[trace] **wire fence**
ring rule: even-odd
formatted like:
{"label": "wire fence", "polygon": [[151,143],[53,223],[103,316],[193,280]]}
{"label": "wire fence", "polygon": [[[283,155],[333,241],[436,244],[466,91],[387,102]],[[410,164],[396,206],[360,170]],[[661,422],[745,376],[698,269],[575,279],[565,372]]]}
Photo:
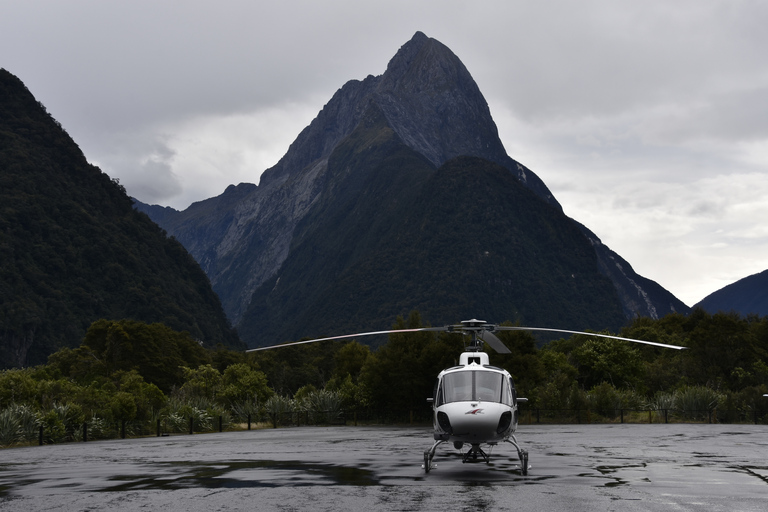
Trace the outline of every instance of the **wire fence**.
{"label": "wire fence", "polygon": [[[432,423],[432,410],[425,408],[402,410],[360,408],[353,410],[310,411],[286,411],[279,413],[262,413],[240,417],[233,415],[222,415],[217,417],[159,418],[149,421],[128,421],[106,422],[98,420],[70,426],[63,431],[55,431],[39,426],[35,440],[30,432],[13,445],[50,444],[64,442],[84,442],[106,439],[121,439],[152,436],[162,436],[286,427],[317,425],[426,425]],[[617,409],[599,414],[591,410],[568,409],[520,408],[518,419],[520,425],[559,424],[664,424],[678,423],[741,424],[768,425],[768,409],[737,410],[723,409],[695,410],[660,409]]]}
{"label": "wire fence", "polygon": [[711,409],[680,410],[676,409],[616,409],[611,411],[599,413],[586,409],[549,409],[534,408],[521,411],[519,418],[520,424],[580,424],[603,423],[660,423],[664,424],[675,423],[768,424],[768,410],[752,409],[753,410]]}

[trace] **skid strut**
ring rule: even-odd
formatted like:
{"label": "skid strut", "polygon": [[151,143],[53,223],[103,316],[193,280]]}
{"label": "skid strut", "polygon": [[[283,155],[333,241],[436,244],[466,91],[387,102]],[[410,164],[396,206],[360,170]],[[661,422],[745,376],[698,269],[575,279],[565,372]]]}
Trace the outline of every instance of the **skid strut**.
{"label": "skid strut", "polygon": [[520,462],[520,466],[522,475],[528,475],[528,454],[527,450],[521,449],[514,435],[511,435],[510,438],[505,440],[511,444],[516,448]]}
{"label": "skid strut", "polygon": [[437,446],[445,442],[444,440],[436,440],[432,447],[429,449],[425,450],[424,455],[424,468],[426,474],[432,469],[432,460],[434,456]]}

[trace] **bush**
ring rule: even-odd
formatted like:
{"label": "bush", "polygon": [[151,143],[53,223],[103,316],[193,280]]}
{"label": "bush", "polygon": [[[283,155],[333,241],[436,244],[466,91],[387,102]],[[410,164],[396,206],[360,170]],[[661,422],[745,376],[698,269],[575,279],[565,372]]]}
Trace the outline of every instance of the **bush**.
{"label": "bush", "polygon": [[317,390],[308,394],[301,403],[301,409],[305,411],[309,414],[309,421],[315,423],[329,423],[335,421],[339,417],[341,410],[341,396],[337,391]]}
{"label": "bush", "polygon": [[295,410],[295,404],[292,399],[278,395],[274,395],[268,399],[265,404],[265,411],[269,416],[273,423],[274,427],[282,423],[285,415],[291,413]]}
{"label": "bush", "polygon": [[235,418],[241,421],[246,421],[250,415],[251,421],[258,421],[261,412],[258,400],[255,397],[254,399],[231,404],[231,410],[234,417]]}
{"label": "bush", "polygon": [[707,418],[710,411],[716,408],[720,402],[724,400],[724,396],[716,391],[706,387],[700,386],[682,388],[675,393],[675,409],[681,413],[684,419],[693,420],[702,420]]}
{"label": "bush", "polygon": [[0,411],[0,446],[6,447],[14,445],[22,441],[23,436],[21,427],[17,417],[11,407],[10,407]]}
{"label": "bush", "polygon": [[610,383],[604,382],[591,389],[587,395],[587,399],[590,407],[590,410],[604,417],[613,419],[617,417],[622,406],[622,400],[621,393],[617,390]]}

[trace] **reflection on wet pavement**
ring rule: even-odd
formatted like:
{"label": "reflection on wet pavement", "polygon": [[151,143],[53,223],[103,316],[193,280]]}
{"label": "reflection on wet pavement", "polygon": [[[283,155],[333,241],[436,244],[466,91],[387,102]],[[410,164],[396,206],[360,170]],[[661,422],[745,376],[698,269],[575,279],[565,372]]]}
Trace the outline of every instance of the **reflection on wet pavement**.
{"label": "reflection on wet pavement", "polygon": [[478,510],[513,507],[517,510],[606,510],[621,501],[621,510],[696,510],[763,510],[768,490],[768,473],[766,427],[749,425],[554,425],[521,427],[517,438],[531,454],[529,476],[522,476],[515,451],[504,446],[494,446],[490,462],[461,463],[461,453],[449,446],[440,447],[434,460],[436,468],[426,475],[421,467],[423,450],[431,445],[430,428],[350,427],[308,427],[201,435],[107,441],[0,450],[0,509],[43,510],[161,508],[186,511],[245,506],[258,497],[259,510],[284,509],[338,510],[373,507],[412,510],[443,507]]}

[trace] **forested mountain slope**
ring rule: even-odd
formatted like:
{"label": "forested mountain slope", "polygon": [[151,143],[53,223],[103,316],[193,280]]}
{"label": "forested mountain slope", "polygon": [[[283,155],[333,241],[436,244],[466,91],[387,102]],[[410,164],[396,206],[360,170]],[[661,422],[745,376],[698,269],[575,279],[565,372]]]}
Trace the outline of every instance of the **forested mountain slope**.
{"label": "forested mountain slope", "polygon": [[129,318],[146,322],[161,322],[175,329],[188,331],[205,345],[239,346],[240,341],[226,318],[205,274],[181,244],[171,238],[144,214],[134,210],[131,200],[120,185],[87,161],[77,145],[17,78],[6,70],[0,70],[0,364],[4,367],[44,363],[49,354],[64,346],[77,347],[90,324],[101,318]]}
{"label": "forested mountain slope", "polygon": [[763,316],[768,316],[768,270],[743,278],[707,296],[696,305],[711,313],[724,312],[736,312],[744,316],[755,314]]}
{"label": "forested mountain slope", "polygon": [[[580,327],[611,328],[637,316],[659,317],[670,312],[687,313],[688,307],[654,282],[636,274],[629,263],[607,248],[592,231],[564,215],[558,202],[534,172],[507,155],[485,99],[464,65],[447,47],[419,32],[392,57],[384,74],[347,82],[299,135],[282,159],[262,174],[260,184],[231,185],[222,195],[196,203],[182,211],[136,204],[182,242],[206,271],[230,318],[250,345],[260,336],[310,335],[319,328],[317,307],[357,300],[369,284],[351,278],[352,268],[369,258],[367,280],[387,282],[406,274],[403,260],[390,260],[391,268],[377,267],[374,255],[381,251],[384,239],[396,254],[411,253],[425,239],[402,236],[401,220],[417,214],[432,215],[423,209],[431,193],[422,187],[434,172],[461,157],[479,159],[477,184],[474,176],[466,176],[462,185],[473,198],[475,185],[480,186],[488,167],[505,169],[509,178],[480,202],[487,211],[502,210],[502,215],[519,216],[519,211],[507,208],[506,195],[520,199],[523,189],[536,205],[560,217],[556,226],[511,219],[494,235],[506,241],[511,224],[521,231],[520,241],[541,245],[519,255],[536,261],[507,260],[491,273],[477,270],[473,278],[482,290],[481,301],[470,301],[477,309],[495,311],[493,321],[541,318],[544,310],[562,306],[560,318],[581,317]],[[571,257],[571,246],[549,243],[565,236],[561,230],[576,231],[592,255],[590,272],[573,273],[593,280],[583,291],[607,279],[612,288],[591,299],[562,290],[557,296],[550,277],[560,270],[530,272],[526,285],[549,291],[536,299],[518,287],[505,293],[522,293],[512,301],[520,306],[494,307],[494,280],[514,281],[521,267],[547,264]],[[393,293],[378,294],[379,303],[368,302],[352,318],[321,321],[380,327],[389,324],[410,308],[424,307],[431,311],[456,311],[456,295],[467,290],[460,274],[435,282],[423,280],[423,271],[407,288],[393,287]],[[456,216],[434,223],[430,229],[449,234],[464,211],[482,212],[478,205],[467,204],[459,187],[448,201],[458,209]],[[426,266],[446,265],[432,271],[447,275],[449,267],[465,269],[461,245],[473,243],[467,234],[445,253],[456,257],[455,262],[442,257],[419,263]],[[582,312],[610,300],[612,306],[601,312]],[[325,234],[310,251],[307,246],[315,231]],[[429,322],[443,322],[443,316],[423,312]],[[284,317],[263,313],[277,308],[291,312]],[[443,184],[433,180],[429,185],[437,193]],[[572,257],[581,259],[581,248]],[[566,295],[576,302],[561,301]],[[435,251],[427,245],[421,252]],[[429,307],[422,299],[430,295]]]}

